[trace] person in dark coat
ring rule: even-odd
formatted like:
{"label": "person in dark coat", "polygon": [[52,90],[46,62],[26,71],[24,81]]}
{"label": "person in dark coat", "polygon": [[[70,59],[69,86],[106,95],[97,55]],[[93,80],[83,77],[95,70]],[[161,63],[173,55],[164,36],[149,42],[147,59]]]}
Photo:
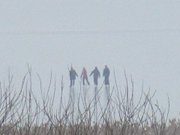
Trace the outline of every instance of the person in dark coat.
{"label": "person in dark coat", "polygon": [[78,75],[75,70],[74,70],[72,66],[71,67],[71,68],[69,72],[70,80],[70,87],[74,86],[75,82],[75,80]]}
{"label": "person in dark coat", "polygon": [[100,77],[100,73],[97,67],[95,67],[95,69],[91,72],[90,76],[93,75],[94,83],[97,87],[98,84],[98,78]]}
{"label": "person in dark coat", "polygon": [[83,85],[85,85],[85,80],[89,86],[88,76],[87,75],[87,70],[84,68],[86,67],[84,67],[81,74],[81,78],[83,79]]}
{"label": "person in dark coat", "polygon": [[105,67],[103,71],[104,81],[105,85],[109,85],[109,81],[110,71],[107,65],[105,65]]}

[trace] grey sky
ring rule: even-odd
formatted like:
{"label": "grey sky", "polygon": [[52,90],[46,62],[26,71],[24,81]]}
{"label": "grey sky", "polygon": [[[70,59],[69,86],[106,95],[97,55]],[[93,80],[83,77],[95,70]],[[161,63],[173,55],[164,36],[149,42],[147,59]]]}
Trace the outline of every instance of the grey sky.
{"label": "grey sky", "polygon": [[123,76],[123,70],[126,69],[127,73],[132,75],[139,85],[143,80],[146,86],[157,90],[157,96],[162,104],[166,103],[166,95],[169,94],[171,101],[171,116],[179,116],[180,110],[176,107],[180,101],[180,63],[180,37],[180,0],[112,0],[61,0],[13,0],[0,0],[0,61],[1,59],[0,73],[5,76],[9,66],[17,76],[26,70],[26,64],[29,63],[35,72],[39,72],[45,76],[52,70],[58,75],[64,75],[68,84],[68,78],[67,67],[72,63],[80,75],[82,67],[85,65],[90,72],[96,64],[102,70],[105,64],[109,65],[111,70],[115,69],[120,76]]}

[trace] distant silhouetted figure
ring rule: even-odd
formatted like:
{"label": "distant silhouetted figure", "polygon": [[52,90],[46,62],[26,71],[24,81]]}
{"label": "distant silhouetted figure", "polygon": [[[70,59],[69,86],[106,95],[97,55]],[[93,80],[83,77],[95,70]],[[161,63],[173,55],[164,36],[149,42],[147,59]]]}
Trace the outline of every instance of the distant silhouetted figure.
{"label": "distant silhouetted figure", "polygon": [[109,85],[109,81],[110,71],[107,65],[105,65],[105,67],[103,71],[104,81],[105,85]]}
{"label": "distant silhouetted figure", "polygon": [[95,69],[91,72],[90,76],[93,75],[94,83],[96,85],[98,85],[98,78],[100,77],[100,73],[97,67],[95,67]]}
{"label": "distant silhouetted figure", "polygon": [[69,72],[70,78],[70,87],[74,86],[76,77],[78,76],[76,72],[71,65],[71,68]]}
{"label": "distant silhouetted figure", "polygon": [[84,67],[81,74],[81,78],[83,79],[83,85],[85,85],[85,80],[89,86],[88,76],[87,75],[87,70],[84,68],[86,67]]}

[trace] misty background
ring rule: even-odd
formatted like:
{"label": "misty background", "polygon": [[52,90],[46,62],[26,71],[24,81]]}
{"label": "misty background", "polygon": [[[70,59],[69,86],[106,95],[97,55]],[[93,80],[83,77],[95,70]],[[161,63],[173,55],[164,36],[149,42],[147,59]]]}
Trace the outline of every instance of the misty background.
{"label": "misty background", "polygon": [[[111,71],[111,86],[114,86],[113,72],[115,70],[119,86],[123,88],[124,69],[129,77],[132,76],[135,82],[137,95],[141,92],[141,86],[143,82],[146,92],[150,87],[152,91],[157,90],[156,96],[161,106],[167,106],[167,95],[170,97],[171,103],[170,117],[179,117],[180,110],[178,107],[180,100],[180,37],[180,1],[178,0],[118,0],[66,0],[14,0],[15,1],[8,0],[4,1],[0,0],[0,59],[1,63],[0,68],[0,76],[1,80],[7,79],[9,69],[13,74],[16,82],[21,79],[27,70],[27,64],[31,65],[34,73],[39,72],[45,84],[48,80],[51,71],[60,83],[61,77],[64,76],[65,89],[69,91],[69,77],[68,68],[72,64],[80,76],[83,66],[87,67],[88,75],[96,65],[102,73],[105,64],[107,64]],[[79,87],[80,77],[76,82],[76,87]],[[89,78],[92,88],[93,84],[92,78]],[[39,84],[36,81],[34,87]],[[100,81],[102,84],[103,78]]]}

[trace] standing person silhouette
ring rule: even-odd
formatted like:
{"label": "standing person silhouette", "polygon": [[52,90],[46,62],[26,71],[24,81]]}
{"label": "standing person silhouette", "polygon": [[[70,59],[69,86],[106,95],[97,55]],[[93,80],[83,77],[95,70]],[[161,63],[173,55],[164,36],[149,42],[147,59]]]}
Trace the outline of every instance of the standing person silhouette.
{"label": "standing person silhouette", "polygon": [[100,73],[97,67],[95,67],[95,69],[91,72],[90,76],[93,75],[94,83],[97,87],[98,84],[98,78],[100,77]]}
{"label": "standing person silhouette", "polygon": [[98,78],[100,77],[100,73],[97,67],[95,67],[95,69],[91,72],[90,76],[93,75],[94,85],[95,83],[94,94],[95,94],[94,99],[94,106],[95,118],[95,122],[97,122],[98,116],[98,109],[97,105],[99,100],[98,91]]}
{"label": "standing person silhouette", "polygon": [[103,71],[104,81],[105,86],[106,98],[106,105],[105,106],[107,107],[108,115],[107,115],[110,119],[111,115],[111,105],[110,107],[111,101],[110,87],[109,84],[110,84],[109,81],[110,71],[107,65],[105,65],[105,67]]}
{"label": "standing person silhouette", "polygon": [[74,85],[75,85],[75,80],[78,75],[72,65],[71,64],[71,69],[69,71],[70,82],[70,86],[69,101],[70,109],[72,113],[71,112],[72,116],[72,121],[74,119],[74,115],[75,105],[75,97],[76,97]]}
{"label": "standing person silhouette", "polygon": [[85,85],[85,80],[89,86],[88,76],[87,75],[87,71],[84,66],[81,74],[81,78],[83,79],[83,85]]}
{"label": "standing person silhouette", "polygon": [[109,82],[110,71],[107,65],[105,65],[105,67],[103,71],[104,80],[104,84],[107,85],[111,84]]}
{"label": "standing person silhouette", "polygon": [[78,75],[75,70],[74,70],[72,66],[71,67],[71,68],[69,72],[70,80],[70,87],[74,86],[75,84],[75,80]]}

